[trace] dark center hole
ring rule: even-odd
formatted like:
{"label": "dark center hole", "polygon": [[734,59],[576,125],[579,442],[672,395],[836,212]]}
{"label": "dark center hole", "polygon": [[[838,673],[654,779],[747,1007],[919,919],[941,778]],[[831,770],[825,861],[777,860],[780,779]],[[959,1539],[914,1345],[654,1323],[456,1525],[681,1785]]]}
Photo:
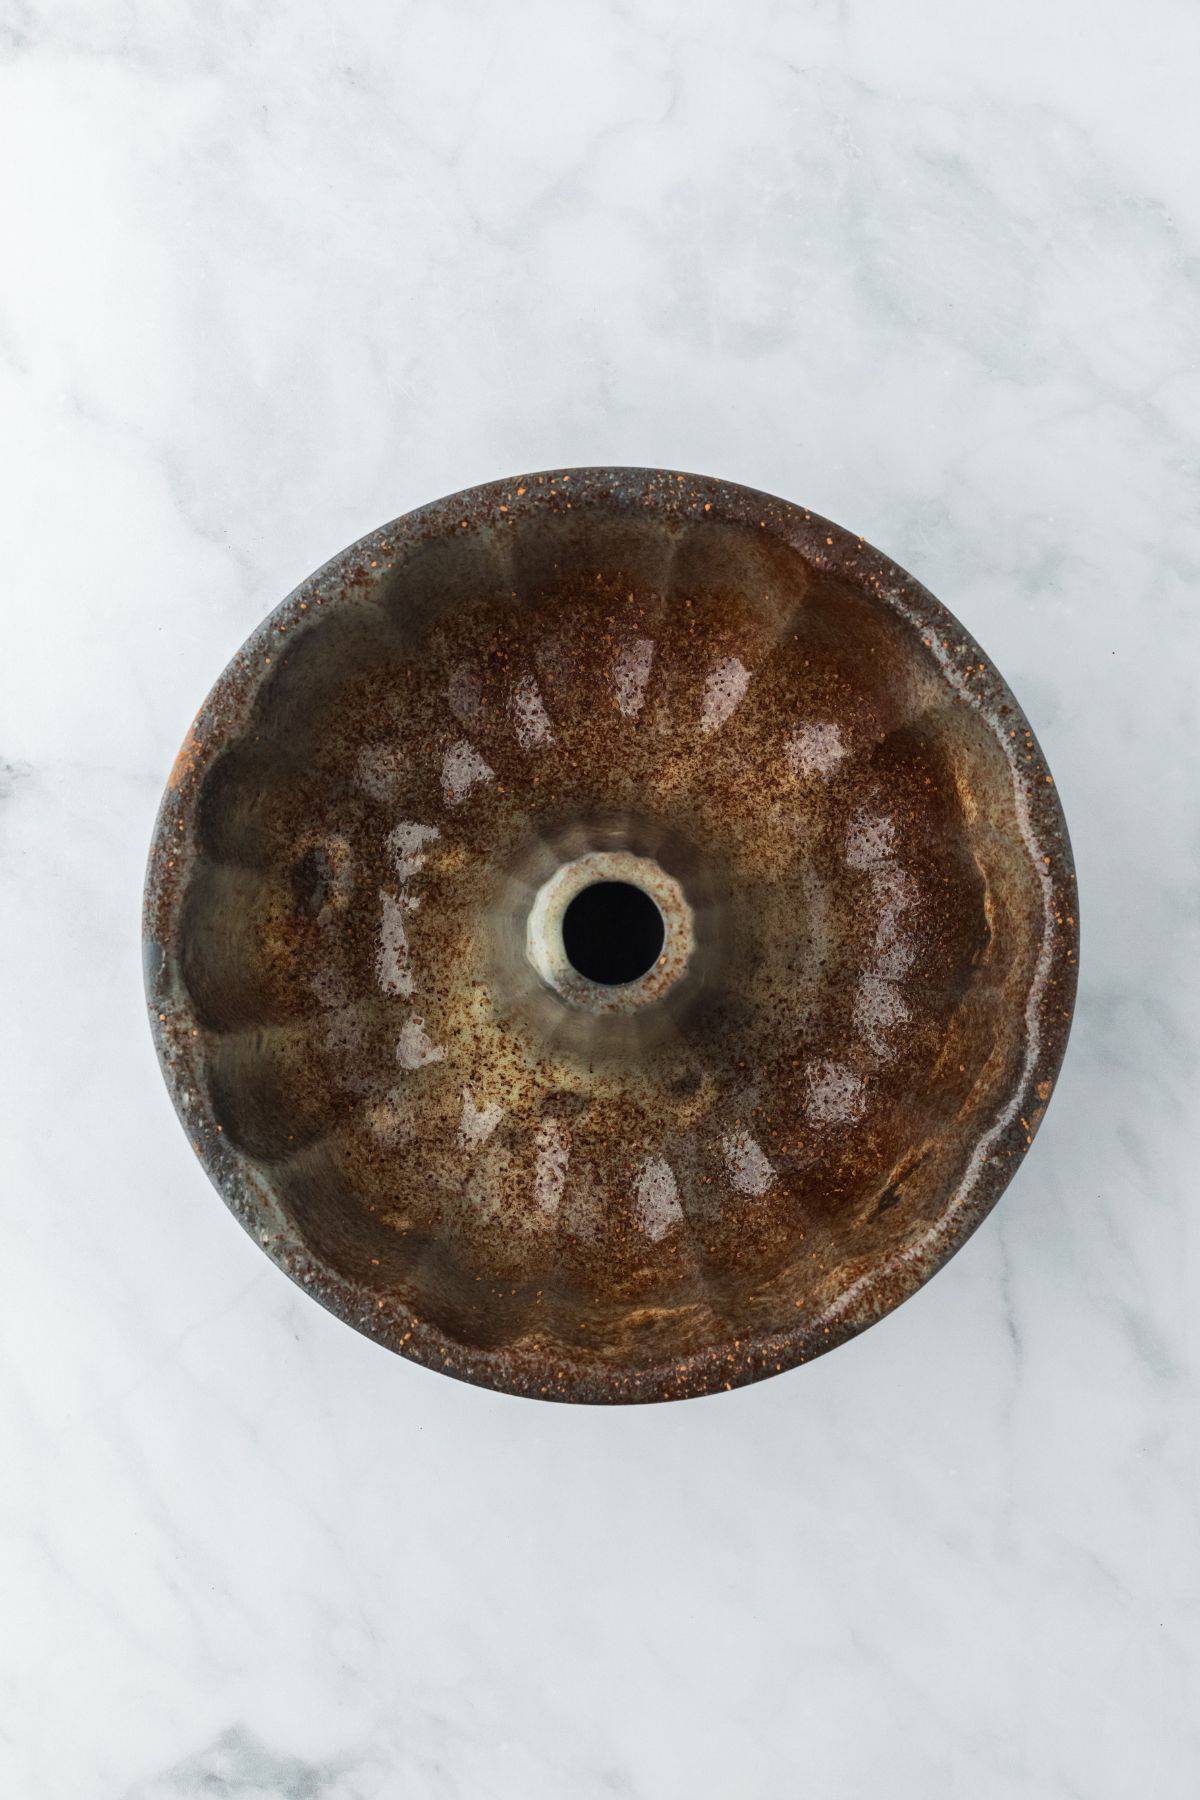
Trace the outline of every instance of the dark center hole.
{"label": "dark center hole", "polygon": [[598,881],[581,890],[567,906],[562,925],[564,947],[569,961],[580,974],[598,983],[614,985],[633,981],[651,969],[662,949],[665,932],[663,918],[654,900],[642,889],[622,881]]}

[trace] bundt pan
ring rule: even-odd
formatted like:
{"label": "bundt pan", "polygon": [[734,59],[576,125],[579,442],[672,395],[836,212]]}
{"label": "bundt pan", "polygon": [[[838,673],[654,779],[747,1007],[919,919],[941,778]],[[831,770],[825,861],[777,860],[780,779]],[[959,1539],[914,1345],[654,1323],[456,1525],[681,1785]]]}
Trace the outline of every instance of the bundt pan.
{"label": "bundt pan", "polygon": [[798,507],[727,482],[643,469],[581,469],[495,482],[426,506],[365,538],[310,578],[266,620],[217,681],[175,764],[157,823],[144,902],[148,992],[159,1057],[187,1135],[229,1207],[281,1268],[350,1325],[428,1367],[512,1393],[593,1403],[672,1399],[738,1386],[810,1359],[864,1329],[909,1296],[963,1244],[1009,1182],[1044,1116],[1067,1040],[1076,982],[1077,916],[1072,857],[1055,788],[1031,729],[997,670],[943,605],[863,540]]}

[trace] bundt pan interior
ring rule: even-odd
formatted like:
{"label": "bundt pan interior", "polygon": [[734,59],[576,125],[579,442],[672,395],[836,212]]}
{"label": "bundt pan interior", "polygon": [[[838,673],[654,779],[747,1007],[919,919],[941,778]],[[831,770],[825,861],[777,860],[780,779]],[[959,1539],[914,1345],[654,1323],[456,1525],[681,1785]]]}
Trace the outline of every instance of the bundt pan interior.
{"label": "bundt pan interior", "polygon": [[1075,991],[1077,913],[1070,846],[1052,779],[1021,710],[981,648],[922,586],[861,540],[798,507],[729,483],[662,471],[581,469],[495,482],[417,510],[356,544],[296,589],[233,659],[199,713],[169,780],[152,848],[145,907],[147,988],[159,1057],[187,1134],[228,1205],[278,1264],[346,1322],[426,1366],[513,1393],[590,1403],[671,1399],[736,1386],[807,1361],[880,1319],[944,1264],[996,1201],[1037,1131],[1065,1049]]}

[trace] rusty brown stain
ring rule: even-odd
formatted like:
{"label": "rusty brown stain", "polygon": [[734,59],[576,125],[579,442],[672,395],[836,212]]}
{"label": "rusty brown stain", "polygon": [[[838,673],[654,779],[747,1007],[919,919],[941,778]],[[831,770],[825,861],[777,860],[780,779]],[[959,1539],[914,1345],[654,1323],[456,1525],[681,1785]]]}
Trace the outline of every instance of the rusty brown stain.
{"label": "rusty brown stain", "polygon": [[195,771],[203,743],[194,724],[176,757],[168,778],[168,788],[173,791],[178,789],[187,777]]}

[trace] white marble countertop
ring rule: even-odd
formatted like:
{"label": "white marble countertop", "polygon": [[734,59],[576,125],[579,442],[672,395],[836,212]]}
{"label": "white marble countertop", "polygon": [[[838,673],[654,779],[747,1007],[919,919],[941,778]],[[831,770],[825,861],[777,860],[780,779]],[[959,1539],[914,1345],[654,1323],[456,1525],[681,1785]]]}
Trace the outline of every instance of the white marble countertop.
{"label": "white marble countertop", "polygon": [[[1200,12],[1171,0],[1134,7],[1083,0],[850,0],[473,5],[14,0],[0,29],[0,561],[5,596],[0,800],[3,1296],[0,1312],[0,1792],[14,1800],[766,1800],[813,1793],[845,1800],[1192,1800],[1200,1790],[1197,1234],[1197,773],[1200,138],[1194,107]],[[322,1312],[264,1259],[211,1191],[168,1106],[142,1011],[137,909],[154,809],[176,746],[208,685],[258,619],[305,573],[364,530],[435,495],[519,468],[627,461],[706,471],[794,497],[863,534],[926,581],[993,653],[1039,730],[1072,827],[1084,904],[1081,1005],[1061,1084],[1035,1149],[996,1213],[949,1268],[888,1320],[822,1362],[749,1390],[677,1406],[614,1411],[548,1407],[469,1389],[393,1358]]]}

